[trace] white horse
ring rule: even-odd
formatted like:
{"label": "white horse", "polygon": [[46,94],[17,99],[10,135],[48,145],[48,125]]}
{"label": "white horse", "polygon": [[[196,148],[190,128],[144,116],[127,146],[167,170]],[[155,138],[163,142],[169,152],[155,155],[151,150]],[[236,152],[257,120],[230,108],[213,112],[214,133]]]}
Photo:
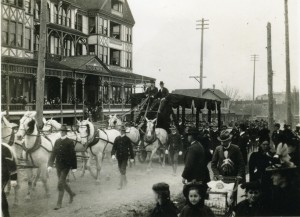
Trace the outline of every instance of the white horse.
{"label": "white horse", "polygon": [[146,133],[145,131],[144,140],[144,147],[141,147],[142,150],[144,148],[147,152],[151,152],[150,159],[148,167],[148,170],[151,170],[152,160],[153,157],[155,153],[159,152],[158,155],[161,162],[160,155],[163,154],[163,159],[162,166],[166,165],[165,164],[165,151],[168,141],[168,134],[165,129],[159,128],[155,128],[155,123],[157,119],[152,120],[148,120],[146,117],[147,124]]}
{"label": "white horse", "polygon": [[[21,150],[17,148],[15,144],[16,140],[15,133],[15,129],[18,125],[14,123],[10,123],[5,117],[5,112],[2,112],[1,115],[1,142],[6,144],[9,145],[10,149],[12,149],[12,153],[13,153],[16,155],[18,149],[19,156],[22,154],[22,150]],[[18,204],[18,199],[19,181],[19,177],[18,175],[17,186],[14,187],[14,201],[13,206],[17,206]],[[5,194],[8,195],[10,194],[11,187],[10,182],[8,182]],[[16,156],[15,155],[15,160],[18,165],[18,160]]]}
{"label": "white horse", "polygon": [[[140,142],[140,134],[139,130],[134,127],[126,127],[126,135],[131,141],[133,145],[134,146],[138,146]],[[110,128],[120,130],[120,128],[123,124],[121,119],[118,118],[116,114],[114,116],[110,115],[109,117],[110,119],[108,121],[109,125],[107,126],[110,127]]]}
{"label": "white horse", "polygon": [[[75,142],[75,152],[81,152],[83,159],[83,164],[81,177],[83,177],[85,173],[86,163],[87,162],[85,152],[85,148],[81,143],[81,139],[79,135],[80,134],[75,131],[68,131],[67,136],[70,139]],[[60,138],[60,131],[62,124],[53,119],[52,118],[47,120],[44,117],[43,120],[44,125],[42,130],[44,134],[48,135],[51,134],[56,134],[58,138],[59,136]]]}
{"label": "white horse", "polygon": [[[120,135],[119,131],[114,129],[104,130],[100,129],[96,130],[93,124],[88,119],[81,121],[81,122],[77,120],[79,134],[80,132],[81,142],[87,149],[89,156],[87,163],[87,168],[90,172],[91,175],[96,179],[96,183],[99,184],[100,182],[100,174],[102,162],[106,153],[110,155],[113,145],[113,143],[116,137]],[[94,157],[95,158],[96,164],[96,175],[91,168],[91,161]]]}
{"label": "white horse", "polygon": [[55,142],[59,137],[56,135],[50,135],[46,138],[45,136],[41,135],[37,128],[35,118],[36,112],[29,112],[28,110],[20,120],[19,128],[16,136],[19,140],[24,137],[24,147],[26,154],[25,158],[26,158],[28,166],[32,166],[37,168],[37,173],[34,178],[32,169],[27,169],[28,181],[28,192],[26,197],[27,201],[31,199],[31,192],[34,188],[38,178],[41,177],[46,193],[46,197],[50,196],[47,180],[48,178],[47,166],[49,158]]}

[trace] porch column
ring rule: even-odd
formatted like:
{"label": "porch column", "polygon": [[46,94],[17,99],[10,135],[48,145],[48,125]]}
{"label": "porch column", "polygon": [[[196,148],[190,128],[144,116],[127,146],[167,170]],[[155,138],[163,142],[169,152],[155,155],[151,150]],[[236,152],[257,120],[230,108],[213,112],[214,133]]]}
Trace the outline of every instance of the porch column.
{"label": "porch column", "polygon": [[196,109],[196,127],[198,130],[199,126],[199,119],[200,109],[198,106]]}
{"label": "porch column", "polygon": [[208,114],[207,118],[209,123],[211,123],[211,109],[208,109]]}
{"label": "porch column", "polygon": [[217,104],[218,118],[218,127],[220,131],[221,128],[221,108],[219,103]]}
{"label": "porch column", "polygon": [[7,75],[5,76],[6,84],[6,112],[7,118],[9,121],[9,112],[10,98],[9,83],[9,76]]}
{"label": "porch column", "polygon": [[185,127],[185,108],[186,107],[182,106],[182,126]]}
{"label": "porch column", "polygon": [[134,95],[136,92],[136,90],[135,85],[132,85]]}
{"label": "porch column", "polygon": [[121,92],[122,106],[122,112],[124,108],[125,98],[125,83],[122,83],[121,86]]}
{"label": "porch column", "polygon": [[112,88],[110,80],[108,83],[108,98],[109,112],[110,114],[110,108],[111,100],[109,99],[112,99]]}
{"label": "porch column", "polygon": [[[77,98],[76,93],[76,77],[73,82],[73,86],[74,90],[73,88],[74,94],[73,93],[74,99],[74,109],[75,119],[78,119],[77,118],[76,103],[77,99],[75,98]],[[76,120],[75,120],[75,124],[76,124]]]}
{"label": "porch column", "polygon": [[101,78],[100,83],[100,84],[99,88],[100,92],[99,94],[101,95],[99,95],[101,99],[101,114],[100,112],[101,121],[104,121],[104,115],[103,110],[104,110],[103,106],[103,102],[104,92],[103,94],[104,90],[104,83]]}
{"label": "porch column", "polygon": [[83,104],[82,108],[83,112],[83,120],[84,118],[84,113],[85,115],[84,111],[85,107],[84,100],[85,102],[84,95],[85,97],[84,89],[85,83],[85,79],[82,79],[82,100]]}
{"label": "porch column", "polygon": [[65,78],[60,78],[60,110],[61,120],[60,121],[62,125],[63,123],[63,113],[62,110],[63,112],[62,98],[62,93],[63,79]]}

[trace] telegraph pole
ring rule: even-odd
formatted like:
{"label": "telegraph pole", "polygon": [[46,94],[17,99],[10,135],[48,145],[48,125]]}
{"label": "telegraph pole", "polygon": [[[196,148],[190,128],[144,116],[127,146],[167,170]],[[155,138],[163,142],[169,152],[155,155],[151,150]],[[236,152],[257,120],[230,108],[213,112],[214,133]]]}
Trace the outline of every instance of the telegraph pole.
{"label": "telegraph pole", "polygon": [[268,68],[268,101],[269,105],[268,110],[268,116],[269,128],[270,132],[273,132],[273,125],[274,127],[273,119],[274,121],[273,112],[273,77],[272,62],[271,35],[271,25],[269,22],[267,25],[267,50]]}
{"label": "telegraph pole", "polygon": [[289,33],[288,14],[288,0],[285,0],[285,39],[286,63],[286,95],[287,113],[287,124],[289,124],[292,128],[292,119],[291,102],[291,96],[290,77],[290,69],[289,50]]}
{"label": "telegraph pole", "polygon": [[253,79],[253,97],[252,101],[251,116],[252,120],[254,120],[254,109],[255,93],[255,73],[256,61],[258,61],[258,55],[254,54],[252,55],[251,56],[251,61],[255,62],[254,63]]}
{"label": "telegraph pole", "polygon": [[45,64],[46,44],[47,28],[46,24],[47,14],[47,0],[41,0],[40,24],[40,30],[39,35],[40,35],[39,39],[40,45],[38,53],[38,63],[37,76],[36,97],[36,118],[38,127],[41,127],[43,123],[42,119],[43,117],[44,94],[45,73]]}
{"label": "telegraph pole", "polygon": [[201,30],[201,49],[200,53],[201,51],[200,60],[200,97],[202,97],[203,81],[203,44],[204,30],[209,28],[205,27],[209,25],[209,24],[204,22],[206,22],[210,20],[205,20],[203,17],[201,20],[197,20],[196,26],[196,30],[202,29]]}

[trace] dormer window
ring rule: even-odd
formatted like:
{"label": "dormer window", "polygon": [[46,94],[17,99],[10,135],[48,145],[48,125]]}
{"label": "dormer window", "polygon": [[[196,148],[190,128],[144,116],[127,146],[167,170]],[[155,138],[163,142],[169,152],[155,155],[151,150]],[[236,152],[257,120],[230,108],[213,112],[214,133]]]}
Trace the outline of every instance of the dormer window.
{"label": "dormer window", "polygon": [[110,37],[117,39],[119,39],[120,41],[121,37],[121,25],[113,22],[111,22],[110,27]]}
{"label": "dormer window", "polygon": [[96,30],[95,17],[89,17],[89,33],[92,34],[96,33]]}
{"label": "dormer window", "polygon": [[112,0],[112,6],[111,6],[113,10],[117,11],[121,13],[122,13],[123,6],[122,1],[118,0]]}

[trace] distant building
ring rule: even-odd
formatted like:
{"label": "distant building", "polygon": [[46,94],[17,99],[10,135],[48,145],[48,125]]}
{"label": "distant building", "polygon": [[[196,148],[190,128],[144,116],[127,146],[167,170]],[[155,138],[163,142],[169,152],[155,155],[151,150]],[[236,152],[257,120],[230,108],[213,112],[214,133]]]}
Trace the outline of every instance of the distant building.
{"label": "distant building", "polygon": [[[285,92],[274,92],[273,94],[273,98],[276,104],[284,104],[286,100],[286,98],[285,100],[286,96]],[[268,98],[268,94],[264,94],[262,95],[258,96],[257,95],[256,100],[266,100],[267,102]]]}
{"label": "distant building", "polygon": [[[138,84],[148,83],[152,78],[133,73],[132,67],[133,57],[132,53],[133,41],[132,29],[135,23],[127,0],[47,0],[47,40],[46,55],[45,100],[44,115],[64,119],[62,118],[82,117],[85,105],[103,104],[104,112],[120,113],[131,109],[128,100]],[[2,111],[8,108],[13,119],[17,119],[26,111],[18,98],[26,96],[27,108],[35,110],[37,59],[39,47],[39,34],[41,1],[37,0],[1,0],[1,29],[2,33],[1,60],[2,73],[1,77],[2,89]]]}

